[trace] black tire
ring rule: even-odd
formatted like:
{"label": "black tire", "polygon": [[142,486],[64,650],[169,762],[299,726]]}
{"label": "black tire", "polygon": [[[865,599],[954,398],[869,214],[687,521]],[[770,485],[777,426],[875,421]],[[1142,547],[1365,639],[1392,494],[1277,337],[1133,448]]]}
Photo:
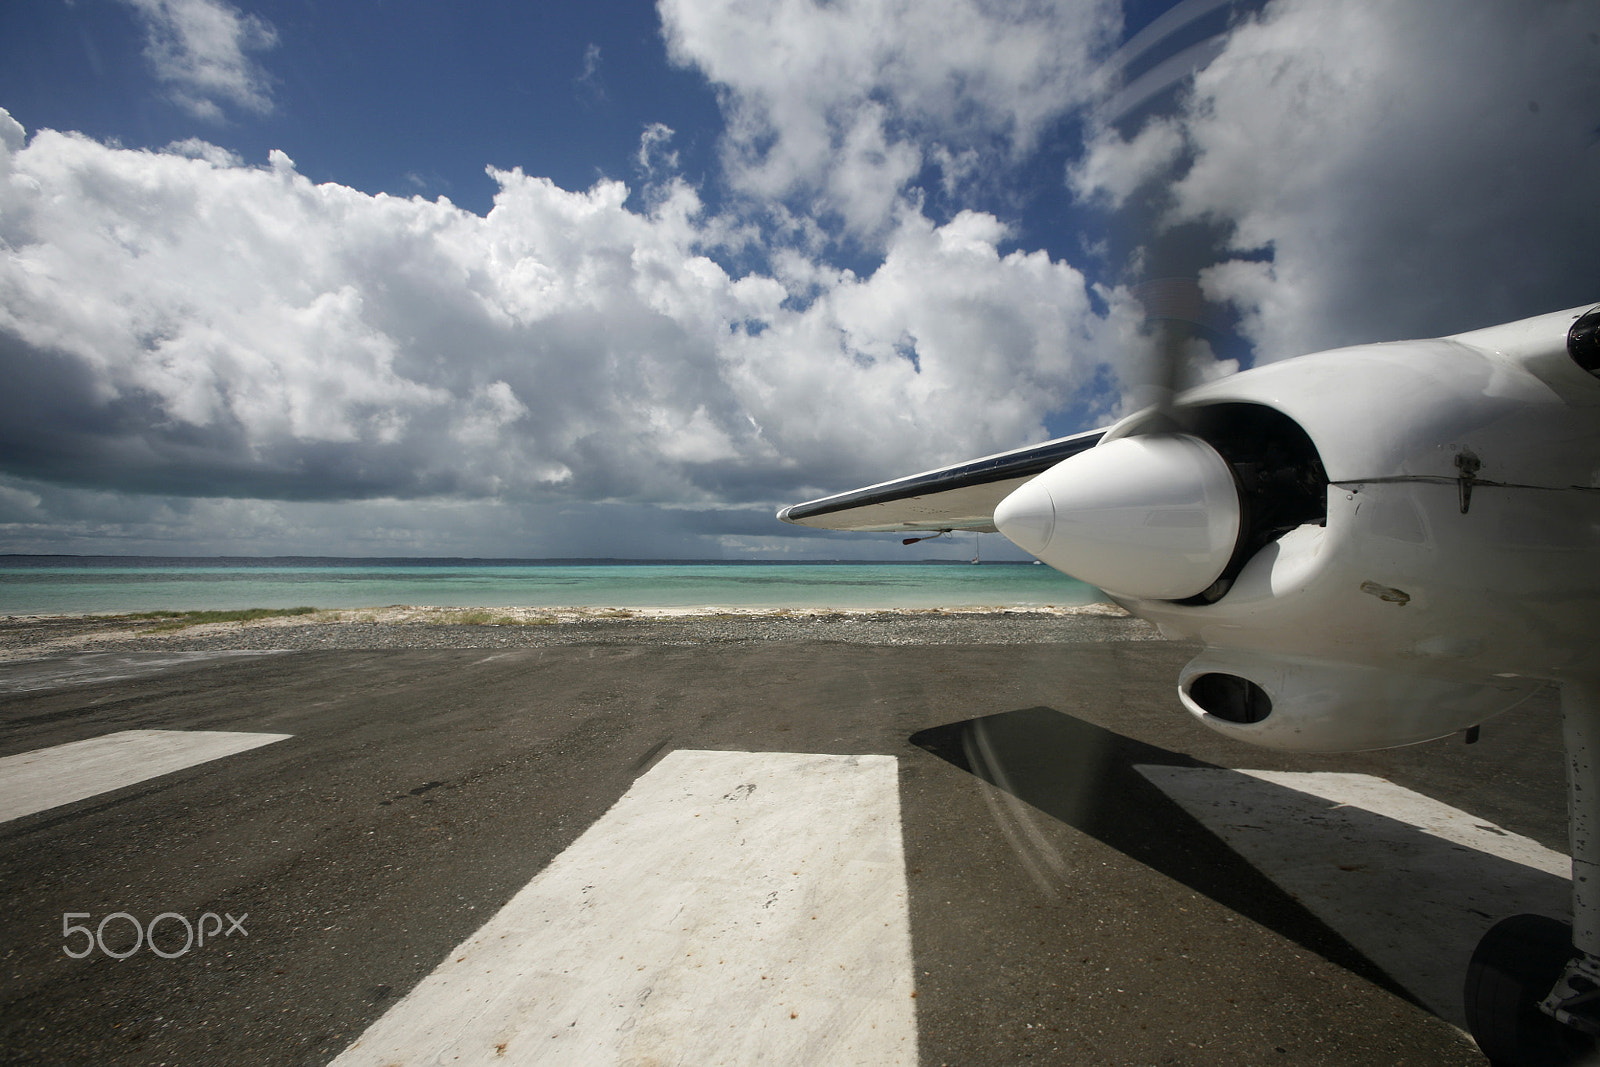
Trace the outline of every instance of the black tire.
{"label": "black tire", "polygon": [[1593,1039],[1547,1016],[1538,1007],[1572,956],[1571,926],[1540,915],[1522,914],[1500,921],[1483,936],[1469,964],[1464,990],[1465,1012],[1471,1034],[1495,1067],[1560,1067],[1587,1062],[1597,1050]]}

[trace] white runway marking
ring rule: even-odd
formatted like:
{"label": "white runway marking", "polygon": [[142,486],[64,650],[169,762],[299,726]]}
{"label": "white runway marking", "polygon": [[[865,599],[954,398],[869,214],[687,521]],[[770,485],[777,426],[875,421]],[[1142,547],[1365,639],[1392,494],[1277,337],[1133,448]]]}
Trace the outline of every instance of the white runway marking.
{"label": "white runway marking", "polygon": [[1482,934],[1499,919],[1522,912],[1570,917],[1570,862],[1568,857],[1452,807],[1379,778],[1361,774],[1248,771],[1146,765],[1137,769],[1260,871],[1280,885],[1439,1016],[1462,1027],[1461,986],[1470,956]]}
{"label": "white runway marking", "polygon": [[341,1067],[372,1064],[916,1064],[917,1058],[908,904],[900,826],[896,760],[891,756],[675,751],[639,779],[611,809],[334,1062]]}
{"label": "white runway marking", "polygon": [[0,823],[67,804],[226,756],[289,738],[289,734],[206,731],[132,730],[0,758]]}

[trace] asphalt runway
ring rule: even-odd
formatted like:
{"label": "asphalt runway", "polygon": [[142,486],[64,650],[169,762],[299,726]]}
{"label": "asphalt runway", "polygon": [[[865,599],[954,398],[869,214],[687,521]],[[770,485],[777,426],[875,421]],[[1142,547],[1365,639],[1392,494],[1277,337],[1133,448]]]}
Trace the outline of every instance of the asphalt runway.
{"label": "asphalt runway", "polygon": [[[1482,1064],[1406,963],[1373,961],[1400,929],[1439,914],[1453,927],[1488,926],[1499,914],[1455,920],[1404,876],[1376,897],[1395,906],[1379,915],[1347,890],[1420,840],[1404,816],[1365,815],[1337,831],[1358,858],[1298,884],[1275,865],[1274,841],[1320,853],[1333,801],[1307,803],[1297,775],[1331,771],[1371,776],[1464,813],[1465,831],[1528,839],[1527,848],[1565,851],[1562,761],[1555,698],[1545,694],[1487,726],[1469,747],[1456,738],[1391,752],[1293,758],[1242,746],[1191,723],[1172,694],[1194,648],[1168,643],[879,647],[818,642],[165,657],[0,666],[0,757],[23,756],[125,732],[286,736],[0,822],[0,1048],[6,1063],[323,1064],[379,1044],[378,1022],[412,1026],[466,948],[508,922],[522,956],[486,966],[480,982],[516,989],[544,952],[578,962],[599,954],[596,911],[563,922],[559,895],[536,922],[508,907],[559,876],[611,887],[610,915],[700,903],[668,959],[641,956],[635,970],[654,977],[615,1024],[587,1013],[609,995],[604,972],[571,1012],[569,1037],[532,995],[507,994],[508,1023],[460,1061],[700,1063],[851,1061],[828,1042],[847,1016],[901,1051],[852,1044],[856,1061],[936,1064]],[[792,923],[752,933],[778,890],[746,901],[752,890],[694,849],[716,848],[730,804],[761,799],[772,823],[738,823],[761,858],[800,878],[806,855],[817,859]],[[1553,888],[1522,859],[1486,861],[1432,875],[1450,891],[1526,873],[1531,894]],[[727,993],[696,1003],[683,938],[712,941]],[[635,1026],[626,1052],[612,1055],[560,1043]],[[781,990],[764,950],[824,977],[798,976]],[[1234,792],[1231,768],[1289,773]],[[684,797],[678,824],[639,819]],[[131,951],[134,921],[163,932]],[[66,772],[40,770],[44,790],[67,786]],[[146,749],[175,735],[127,733]],[[568,964],[540,979],[559,993]]]}

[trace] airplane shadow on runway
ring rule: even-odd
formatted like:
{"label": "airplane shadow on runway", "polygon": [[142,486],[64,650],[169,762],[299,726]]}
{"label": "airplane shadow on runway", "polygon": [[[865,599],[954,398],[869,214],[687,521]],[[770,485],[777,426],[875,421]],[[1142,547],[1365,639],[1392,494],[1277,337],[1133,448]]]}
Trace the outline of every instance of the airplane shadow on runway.
{"label": "airplane shadow on runway", "polygon": [[[1459,1025],[1461,980],[1477,938],[1498,919],[1520,910],[1565,915],[1566,879],[1440,838],[1405,822],[1280,786],[1142,742],[1043,706],[932,727],[911,736],[910,742],[1000,789],[1002,795],[988,798],[994,814],[1027,870],[1046,892],[1068,872],[1020,800],[1337,964]],[[1279,864],[1257,848],[1249,862],[1147,777],[1200,776],[1199,792],[1220,794],[1231,820],[1286,856]]]}

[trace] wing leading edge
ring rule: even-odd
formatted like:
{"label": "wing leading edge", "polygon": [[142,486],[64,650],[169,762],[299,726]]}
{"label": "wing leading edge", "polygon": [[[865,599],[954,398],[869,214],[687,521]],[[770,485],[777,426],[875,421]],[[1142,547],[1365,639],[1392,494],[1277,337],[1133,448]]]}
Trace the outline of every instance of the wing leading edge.
{"label": "wing leading edge", "polygon": [[1095,446],[1106,431],[1094,430],[937,469],[786,507],[776,514],[783,521],[812,528],[865,532],[897,532],[927,530],[958,530],[994,532],[993,515],[996,506],[1017,487],[1065,459]]}

